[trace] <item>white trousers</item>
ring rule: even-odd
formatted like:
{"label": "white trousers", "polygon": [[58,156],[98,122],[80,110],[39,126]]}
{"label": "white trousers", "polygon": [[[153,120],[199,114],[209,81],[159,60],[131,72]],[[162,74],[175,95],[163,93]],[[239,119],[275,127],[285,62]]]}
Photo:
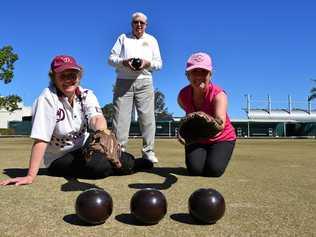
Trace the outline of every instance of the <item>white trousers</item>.
{"label": "white trousers", "polygon": [[138,120],[143,139],[143,147],[142,151],[145,152],[154,151],[155,130],[156,130],[154,110],[154,91],[152,79],[139,79],[135,80],[125,79],[117,79],[116,84],[114,90],[113,103],[114,107],[113,128],[113,132],[115,133],[119,143],[126,149],[129,133],[131,121],[133,104],[134,102],[137,112],[138,116]]}

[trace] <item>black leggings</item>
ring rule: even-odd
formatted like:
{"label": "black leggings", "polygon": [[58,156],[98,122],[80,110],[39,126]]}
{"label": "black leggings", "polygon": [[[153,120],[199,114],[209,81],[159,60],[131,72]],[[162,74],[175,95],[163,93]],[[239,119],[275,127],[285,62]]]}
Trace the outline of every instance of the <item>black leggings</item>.
{"label": "black leggings", "polygon": [[185,147],[185,158],[187,169],[190,175],[197,176],[220,177],[224,172],[229,162],[232,155],[235,144],[235,141],[225,141],[212,144],[195,144],[189,145]]}
{"label": "black leggings", "polygon": [[134,156],[126,152],[122,152],[120,159],[122,167],[116,170],[113,165],[100,153],[96,153],[92,156],[91,160],[87,161],[84,159],[82,149],[78,149],[65,155],[62,157],[55,160],[48,168],[49,174],[54,176],[69,177],[85,178],[92,179],[104,178],[113,175],[118,175],[129,174],[133,173],[135,164]]}

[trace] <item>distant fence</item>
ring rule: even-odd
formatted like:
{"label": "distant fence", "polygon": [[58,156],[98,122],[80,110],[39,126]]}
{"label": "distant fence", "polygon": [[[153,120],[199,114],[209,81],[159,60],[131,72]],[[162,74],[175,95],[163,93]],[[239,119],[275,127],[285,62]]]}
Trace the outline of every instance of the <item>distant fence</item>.
{"label": "distant fence", "polygon": [[236,133],[238,137],[316,137],[316,123],[312,122],[301,123],[287,122],[263,122],[250,121],[246,122],[232,122],[235,129]]}
{"label": "distant fence", "polygon": [[[233,121],[232,123],[235,129],[236,133],[238,137],[316,137],[316,122],[297,123],[289,122],[263,122],[249,121],[235,122]],[[156,136],[163,137],[176,137],[179,129],[180,123],[179,121],[156,121]],[[31,132],[31,121],[10,121],[9,124],[9,128],[10,134],[19,135],[29,135]],[[130,127],[130,131],[129,135],[135,137],[141,136],[141,131],[138,122],[132,122]],[[109,127],[111,128],[113,124],[109,123]]]}
{"label": "distant fence", "polygon": [[[180,125],[179,122],[169,121],[157,121],[156,124],[156,136],[174,137],[176,136]],[[141,136],[141,131],[138,122],[132,122],[131,124],[129,136]]]}
{"label": "distant fence", "polygon": [[29,135],[31,133],[32,123],[31,121],[10,121],[9,124],[9,128],[13,130],[15,135]]}

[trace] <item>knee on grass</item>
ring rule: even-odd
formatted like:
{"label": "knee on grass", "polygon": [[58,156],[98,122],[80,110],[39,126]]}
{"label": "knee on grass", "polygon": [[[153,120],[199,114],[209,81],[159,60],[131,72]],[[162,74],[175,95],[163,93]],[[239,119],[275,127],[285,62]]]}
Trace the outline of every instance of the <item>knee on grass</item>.
{"label": "knee on grass", "polygon": [[187,170],[190,176],[202,176],[203,174],[203,169],[201,168],[190,166],[189,167],[188,165]]}
{"label": "knee on grass", "polygon": [[215,177],[219,177],[223,175],[225,171],[225,168],[219,167],[207,167],[201,168],[193,167],[189,167],[187,168],[189,175],[194,176],[198,176]]}
{"label": "knee on grass", "polygon": [[219,167],[205,167],[204,174],[207,177],[220,177],[224,174],[225,170],[225,168]]}

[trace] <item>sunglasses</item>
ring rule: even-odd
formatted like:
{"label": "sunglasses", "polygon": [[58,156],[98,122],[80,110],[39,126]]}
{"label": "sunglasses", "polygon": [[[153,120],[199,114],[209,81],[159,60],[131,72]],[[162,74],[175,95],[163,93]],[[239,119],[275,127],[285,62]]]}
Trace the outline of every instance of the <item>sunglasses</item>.
{"label": "sunglasses", "polygon": [[145,25],[146,23],[142,21],[138,21],[134,20],[133,23],[133,24],[138,25],[136,24]]}
{"label": "sunglasses", "polygon": [[60,76],[61,79],[64,80],[68,80],[66,79],[71,80],[76,80],[78,76],[78,73],[70,72],[72,73],[62,73]]}

